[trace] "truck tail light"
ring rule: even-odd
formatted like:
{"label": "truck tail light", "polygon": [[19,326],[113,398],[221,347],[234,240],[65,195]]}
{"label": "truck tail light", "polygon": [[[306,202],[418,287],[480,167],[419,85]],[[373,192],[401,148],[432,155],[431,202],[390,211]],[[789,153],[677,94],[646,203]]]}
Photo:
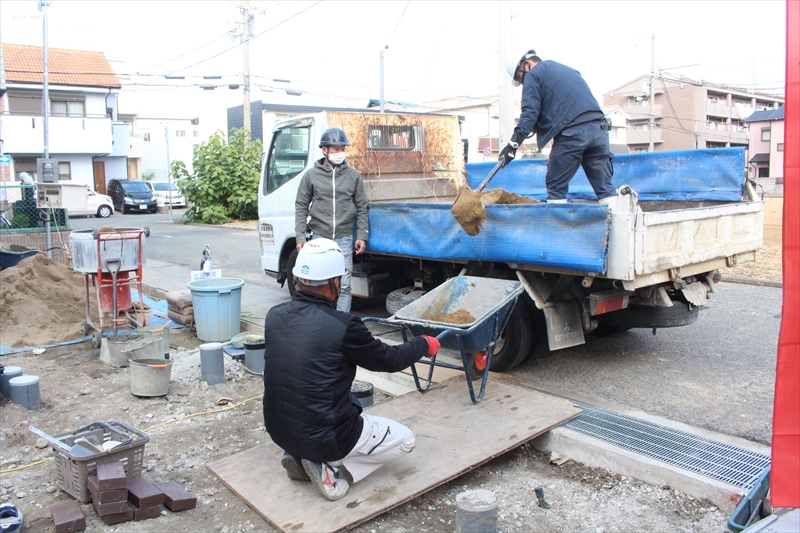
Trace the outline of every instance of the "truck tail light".
{"label": "truck tail light", "polygon": [[620,310],[628,307],[629,294],[616,290],[602,292],[594,293],[589,296],[589,303],[591,315],[593,316]]}

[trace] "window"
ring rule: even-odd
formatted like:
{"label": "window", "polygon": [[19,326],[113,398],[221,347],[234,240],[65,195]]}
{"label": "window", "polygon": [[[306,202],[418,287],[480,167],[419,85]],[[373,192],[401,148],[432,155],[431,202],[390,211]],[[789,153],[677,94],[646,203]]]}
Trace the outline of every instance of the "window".
{"label": "window", "polygon": [[276,190],[303,171],[308,163],[310,131],[311,122],[303,124],[293,124],[294,127],[287,127],[276,132],[273,139],[266,168],[267,175],[264,180],[264,194],[269,194]]}
{"label": "window", "polygon": [[367,146],[368,150],[382,151],[410,151],[421,152],[425,150],[424,137],[424,128],[420,126],[371,125],[367,125]]}
{"label": "window", "polygon": [[58,116],[81,117],[85,116],[84,109],[84,101],[73,101],[51,100],[51,105],[50,112],[51,116]]}
{"label": "window", "polygon": [[776,150],[780,152],[784,151],[784,143],[777,143]]}
{"label": "window", "polygon": [[70,162],[61,162],[61,160],[58,164],[58,170],[59,174],[58,179],[61,180],[71,180],[71,167]]}
{"label": "window", "polygon": [[176,137],[185,137],[185,130],[175,130]]}
{"label": "window", "polygon": [[149,132],[145,132],[141,134],[144,142],[150,142],[150,134]]}
{"label": "window", "polygon": [[761,140],[764,141],[770,141],[771,137],[771,133],[770,129],[762,129],[761,134]]}
{"label": "window", "polygon": [[200,133],[199,130],[193,130],[193,136],[194,138],[198,138],[200,137]]}
{"label": "window", "polygon": [[764,178],[769,177],[769,167],[761,167],[759,168],[758,169],[758,177],[760,178]]}

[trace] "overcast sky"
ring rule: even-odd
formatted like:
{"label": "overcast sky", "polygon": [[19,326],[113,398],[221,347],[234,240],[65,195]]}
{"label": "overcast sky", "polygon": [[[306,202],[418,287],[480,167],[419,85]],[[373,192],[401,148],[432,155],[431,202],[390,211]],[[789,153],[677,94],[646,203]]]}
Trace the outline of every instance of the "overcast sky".
{"label": "overcast sky", "polygon": [[[454,96],[490,97],[499,91],[497,2],[372,2],[300,1],[282,2],[250,0],[255,12],[254,35],[250,43],[251,100],[359,107],[379,95],[381,49],[385,51],[385,98],[417,104]],[[513,59],[533,47],[542,58],[562,62],[580,71],[602,105],[602,94],[650,71],[651,35],[655,35],[655,66],[673,74],[720,84],[748,87],[767,93],[784,92],[785,1],[634,1],[612,2],[558,1],[511,2]],[[240,1],[126,1],[88,2],[53,0],[49,8],[49,47],[103,51],[117,72],[135,75],[123,91],[136,93],[129,100],[140,114],[200,115],[206,126],[225,127],[225,108],[242,102],[242,91],[227,89],[228,83],[241,83],[244,56],[238,39],[228,34],[241,31]],[[3,42],[42,46],[42,19],[35,0],[4,0],[0,6],[0,32]],[[164,74],[188,76],[185,81],[164,80]],[[286,96],[286,88],[304,92],[301,96]],[[213,91],[201,90],[203,85],[225,85]],[[223,80],[203,80],[201,76],[223,76]],[[183,83],[195,86],[190,89],[169,87]]]}

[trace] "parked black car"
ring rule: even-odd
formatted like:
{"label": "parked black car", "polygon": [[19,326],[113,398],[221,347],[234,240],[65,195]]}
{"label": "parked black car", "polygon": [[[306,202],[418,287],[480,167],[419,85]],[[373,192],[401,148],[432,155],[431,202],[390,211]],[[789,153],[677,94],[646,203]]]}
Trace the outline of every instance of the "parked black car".
{"label": "parked black car", "polygon": [[151,190],[145,182],[140,180],[123,180],[111,179],[108,184],[107,193],[112,199],[115,209],[123,214],[131,212],[145,212],[154,213],[158,210],[156,200]]}

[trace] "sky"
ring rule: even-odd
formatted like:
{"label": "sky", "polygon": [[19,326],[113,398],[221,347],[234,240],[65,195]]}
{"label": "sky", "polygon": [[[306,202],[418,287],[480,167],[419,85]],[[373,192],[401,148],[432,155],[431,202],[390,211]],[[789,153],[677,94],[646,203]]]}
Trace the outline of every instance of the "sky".
{"label": "sky", "polygon": [[[250,41],[251,101],[358,107],[380,95],[380,52],[384,53],[384,98],[416,104],[458,96],[484,97],[497,95],[501,77],[506,75],[498,55],[498,2],[383,1],[379,2],[297,1],[283,2],[251,0],[254,36]],[[745,87],[772,94],[784,92],[786,7],[784,1],[560,1],[511,1],[511,55],[515,61],[528,49],[535,49],[540,57],[564,63],[580,71],[602,106],[602,95],[650,71],[651,55],[657,68],[670,75],[701,79],[711,83]],[[48,41],[50,47],[103,51],[123,83],[121,104],[143,115],[199,116],[206,132],[225,127],[226,108],[242,103],[242,89],[230,90],[228,84],[242,84],[243,52],[237,36],[242,31],[241,1],[121,1],[95,2],[52,0],[48,9]],[[44,28],[36,0],[4,0],[0,5],[0,37],[4,43],[42,45]],[[185,80],[164,79],[164,75],[185,76]],[[219,85],[216,90],[203,90],[200,85]],[[288,88],[300,95],[285,94]]]}

